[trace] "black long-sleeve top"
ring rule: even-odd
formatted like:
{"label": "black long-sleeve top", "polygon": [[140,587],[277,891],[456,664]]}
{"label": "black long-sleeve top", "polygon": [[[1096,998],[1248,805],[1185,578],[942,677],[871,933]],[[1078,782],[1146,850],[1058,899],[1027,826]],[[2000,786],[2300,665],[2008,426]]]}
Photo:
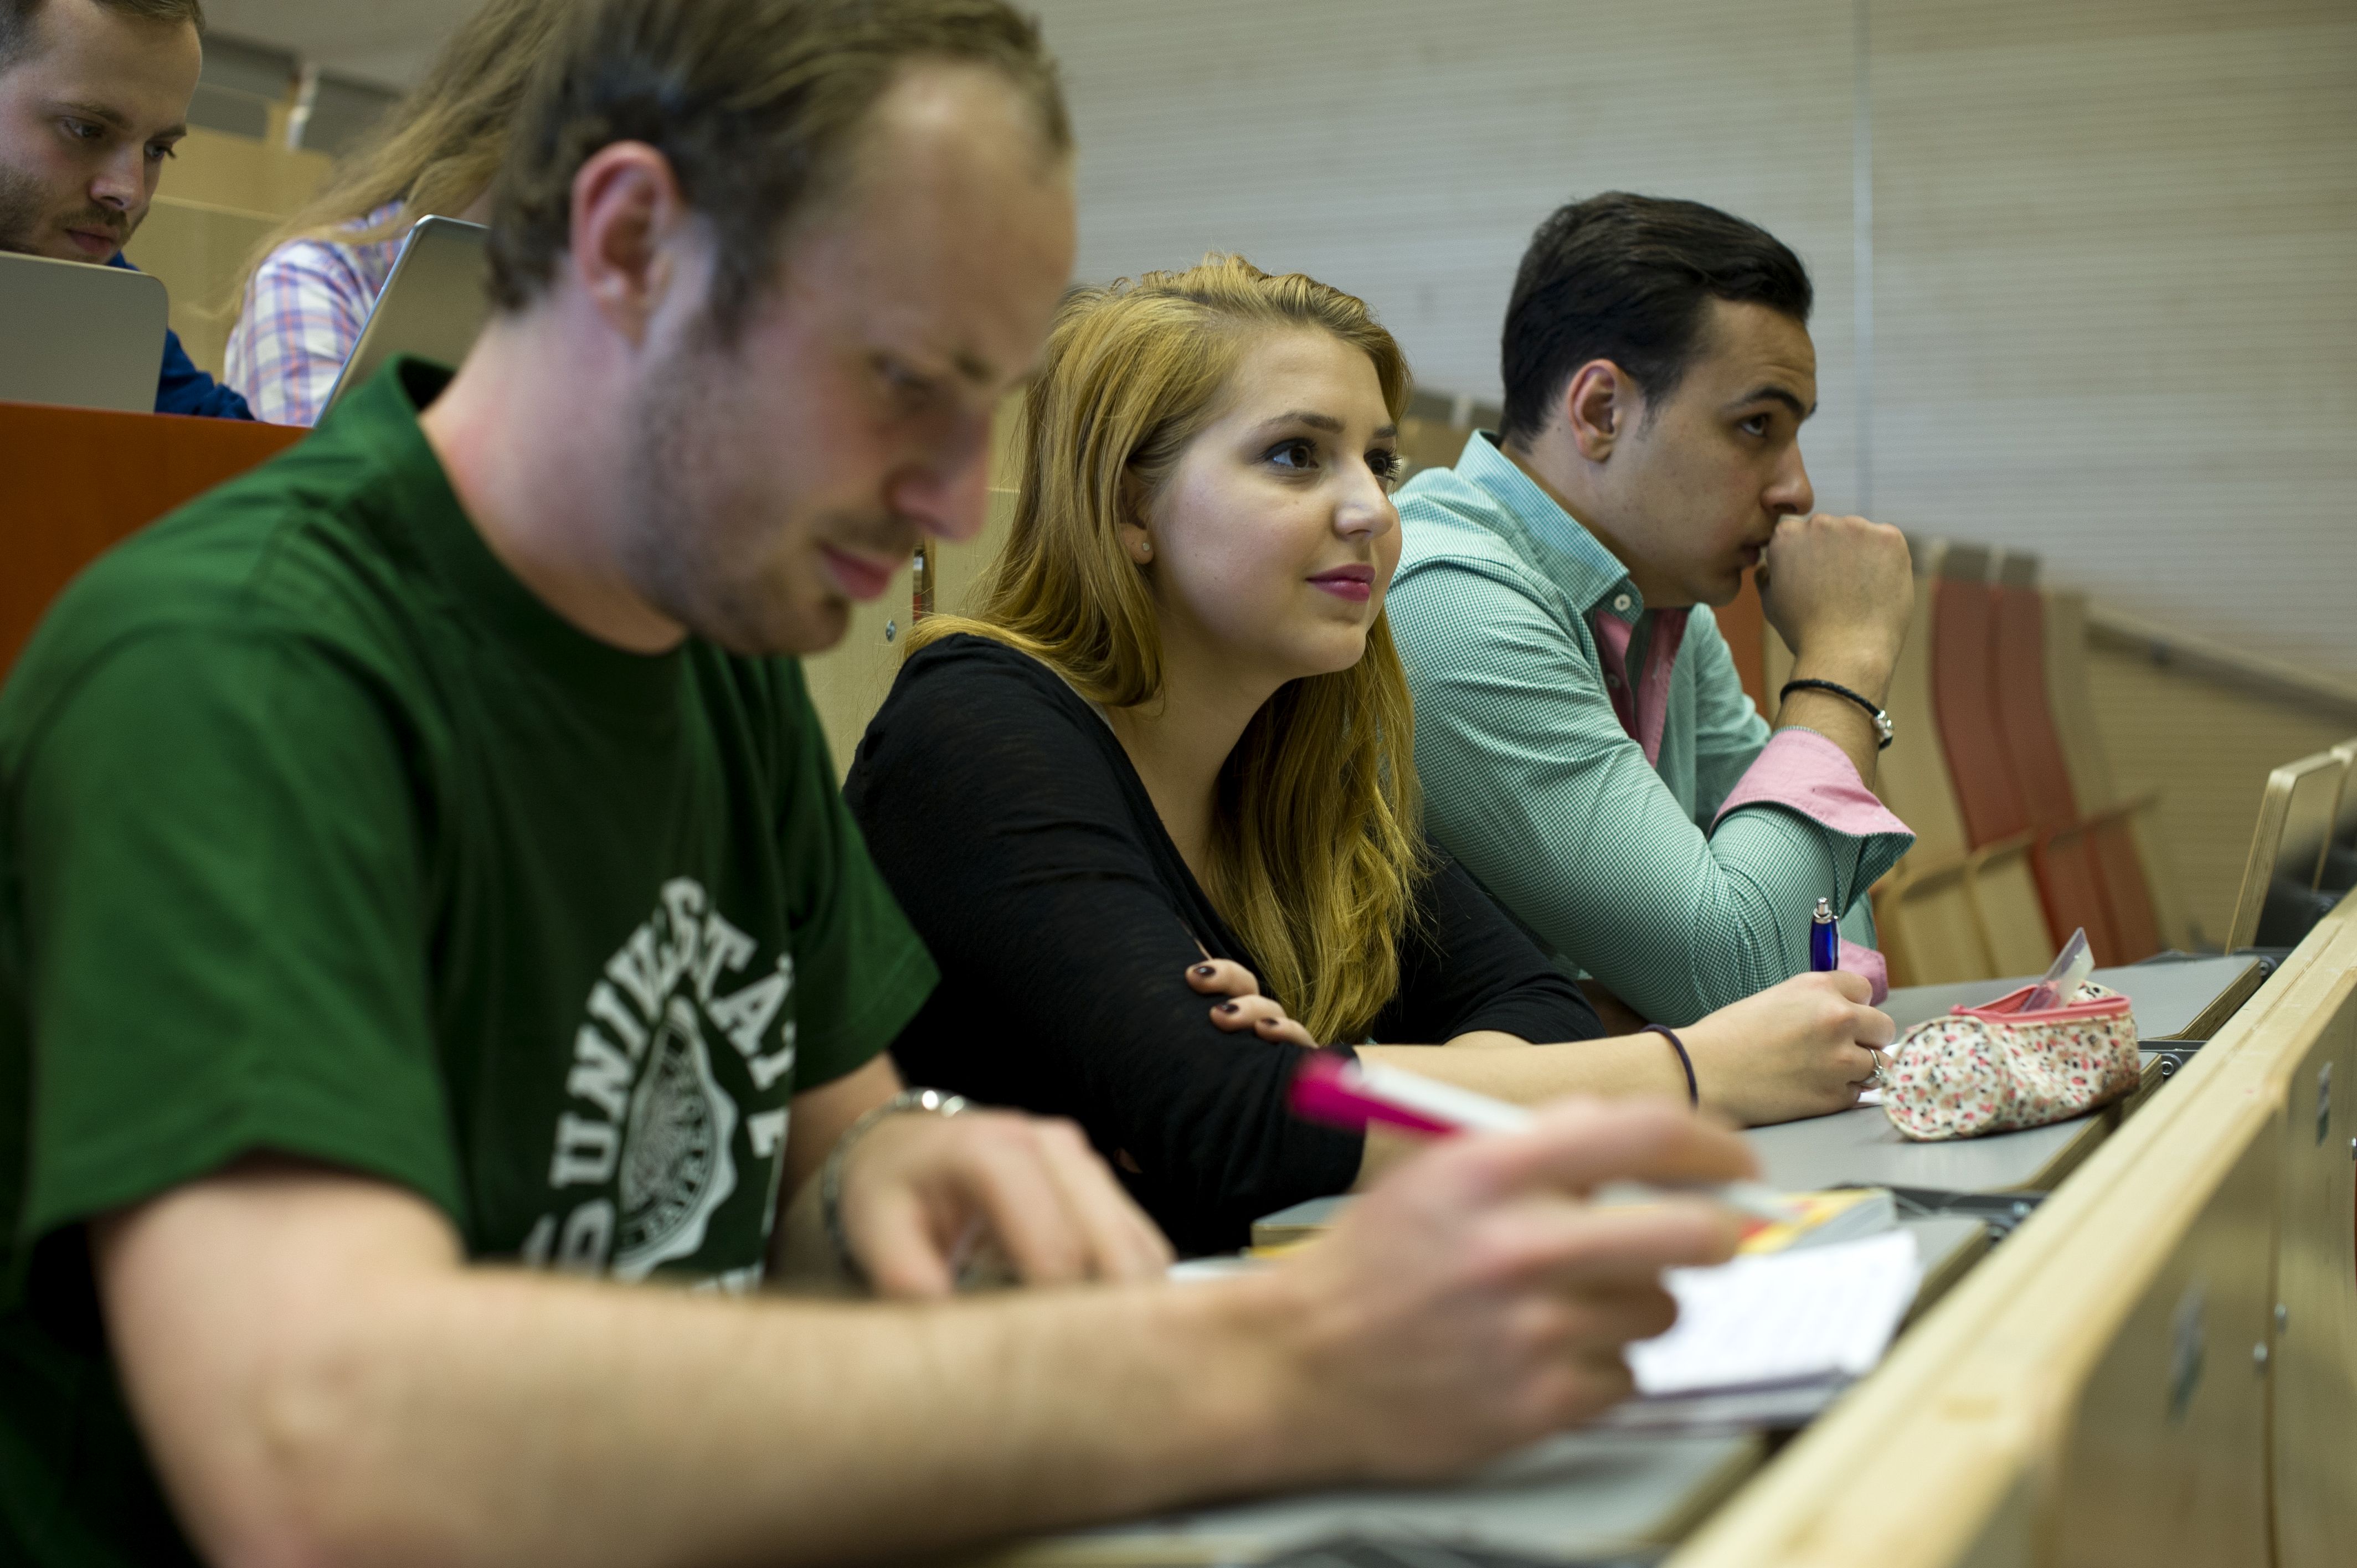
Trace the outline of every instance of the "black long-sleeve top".
{"label": "black long-sleeve top", "polygon": [[[906,1079],[1077,1122],[1182,1253],[1241,1246],[1254,1219],[1303,1199],[1346,1190],[1360,1166],[1363,1137],[1296,1121],[1286,1104],[1299,1050],[1213,1026],[1211,998],[1189,988],[1184,972],[1207,953],[1262,972],[1190,874],[1105,718],[1042,662],[988,639],[954,635],[911,657],[861,743],[845,790],[875,859],[940,967],[942,982],[893,1047]],[[1582,995],[1460,868],[1443,858],[1425,884],[1401,953],[1400,989],[1372,1025],[1374,1040],[1434,1044],[1471,1030],[1496,1030],[1537,1042],[1592,1037],[1602,1031]]]}

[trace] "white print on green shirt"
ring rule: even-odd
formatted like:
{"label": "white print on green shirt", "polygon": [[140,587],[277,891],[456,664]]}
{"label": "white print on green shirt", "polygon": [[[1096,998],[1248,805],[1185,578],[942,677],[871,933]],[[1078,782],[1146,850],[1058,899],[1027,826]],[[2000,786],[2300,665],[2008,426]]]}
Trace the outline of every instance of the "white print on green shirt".
{"label": "white print on green shirt", "polygon": [[[552,1189],[597,1187],[597,1195],[539,1218],[520,1250],[529,1263],[633,1280],[701,1248],[711,1216],[737,1187],[731,1145],[740,1109],[715,1076],[703,1026],[707,1023],[735,1046],[757,1090],[770,1090],[793,1069],[795,1025],[791,1015],[778,1027],[775,1048],[764,1053],[768,1033],[792,992],[793,960],[781,951],[773,972],[727,994],[714,994],[721,972],[741,972],[757,950],[755,940],[709,906],[705,887],[691,878],[673,878],[663,885],[659,907],[610,957],[587,999],[565,1085],[570,1102],[556,1120],[548,1179]],[[780,1106],[745,1118],[750,1150],[770,1166],[763,1235],[773,1222],[789,1112]],[[759,1269],[732,1271],[731,1283],[747,1289],[759,1283]]]}

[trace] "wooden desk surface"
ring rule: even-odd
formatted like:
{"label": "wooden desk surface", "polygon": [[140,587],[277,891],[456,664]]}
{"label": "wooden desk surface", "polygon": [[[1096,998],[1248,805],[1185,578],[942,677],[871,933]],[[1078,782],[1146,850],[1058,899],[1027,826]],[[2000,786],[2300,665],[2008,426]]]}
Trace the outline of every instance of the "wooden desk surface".
{"label": "wooden desk surface", "polygon": [[1461,1542],[1543,1560],[1612,1554],[1673,1544],[1760,1467],[1767,1450],[1760,1435],[1634,1439],[1574,1433],[1554,1437],[1500,1461],[1469,1480],[1450,1486],[1342,1490],[1300,1495],[1170,1516],[1023,1543],[985,1560],[994,1568],[1174,1568],[1259,1562],[1290,1549],[1343,1533]]}
{"label": "wooden desk surface", "polygon": [[[1674,1544],[1759,1467],[1767,1451],[1760,1434],[1631,1436],[1572,1433],[1541,1443],[1457,1484],[1425,1487],[1341,1489],[1189,1511],[1023,1543],[990,1560],[991,1568],[1197,1568],[1200,1564],[1253,1563],[1340,1533],[1464,1541],[1492,1551],[1542,1558],[1607,1556]],[[1909,1321],[1925,1313],[1986,1251],[1986,1227],[1970,1219],[1906,1220],[1921,1249],[1925,1277]],[[1325,1199],[1329,1216],[1344,1199]]]}
{"label": "wooden desk surface", "polygon": [[[2093,980],[2129,996],[2135,1004],[2140,1036],[2146,1038],[2208,1038],[2261,983],[2260,960],[2246,954],[2151,961],[2093,971]],[[2038,976],[1899,988],[1883,1006],[1902,1029],[1948,1011],[1953,1005],[1983,1003],[2034,982]]]}
{"label": "wooden desk surface", "polygon": [[2357,904],[2328,918],[2183,1069],[1900,1342],[1886,1362],[1680,1548],[1677,1568],[1810,1568],[1853,1562],[1885,1568],[1956,1568],[1957,1563],[2167,1563],[2173,1568],[2321,1568],[2349,1562],[2356,1468],[2348,1439],[2357,1354],[2352,1348],[2351,1122],[2326,1091],[2357,1075]]}
{"label": "wooden desk surface", "polygon": [[[1571,1434],[1540,1445],[1468,1482],[1447,1487],[1329,1492],[1208,1509],[1026,1543],[994,1560],[994,1568],[1175,1568],[1214,1563],[1249,1563],[1340,1531],[1468,1541],[1492,1550],[1542,1556],[1600,1555],[1676,1541],[1759,1466],[1763,1450],[1757,1437],[1609,1438]],[[2050,1185],[2100,1142],[2115,1112],[2104,1112],[2051,1127],[1953,1144],[1908,1144],[1877,1108],[1748,1132],[1773,1184],[1804,1189],[1853,1180],[1991,1192]],[[2149,1037],[2201,1036],[2241,1004],[2259,983],[2257,961],[2229,957],[2098,972],[2098,979],[2136,1000],[2140,1030]],[[1910,1323],[1925,1313],[1987,1252],[1986,1229],[1974,1219],[1910,1220],[1923,1255],[1924,1282]],[[1953,1004],[1994,997],[2019,983],[1997,981],[1956,987],[1918,987],[1894,993],[1889,1009],[1905,1024],[1934,1015]],[[1329,1223],[1350,1199],[1342,1196],[1302,1204],[1264,1219],[1263,1226],[1297,1231]]]}
{"label": "wooden desk surface", "polygon": [[[1746,1132],[1770,1184],[1792,1191],[1851,1184],[1894,1185],[1982,1193],[2050,1188],[2089,1153],[2118,1120],[2112,1107],[2048,1127],[1938,1144],[1906,1140],[1879,1108],[1871,1107]],[[2132,998],[2141,1036],[2147,1038],[2205,1037],[2255,992],[2262,977],[2256,958],[2236,955],[2097,970],[2093,978]],[[2033,977],[1894,990],[1885,1008],[1903,1028],[1945,1012],[1953,1005],[1989,1000],[2031,981]]]}

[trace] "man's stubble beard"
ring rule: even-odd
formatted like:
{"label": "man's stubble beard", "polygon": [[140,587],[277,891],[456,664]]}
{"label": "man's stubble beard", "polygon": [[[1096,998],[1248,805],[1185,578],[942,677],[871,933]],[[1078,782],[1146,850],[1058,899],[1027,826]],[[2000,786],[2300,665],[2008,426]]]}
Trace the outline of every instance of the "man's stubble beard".
{"label": "man's stubble beard", "polygon": [[40,221],[45,205],[45,193],[38,182],[0,163],[0,251],[38,255],[32,245],[32,235]]}
{"label": "man's stubble beard", "polygon": [[914,526],[888,516],[840,525],[833,519],[813,516],[798,528],[781,510],[791,499],[732,481],[732,426],[726,415],[744,402],[732,382],[737,362],[725,349],[705,343],[682,349],[651,370],[634,405],[640,455],[631,467],[617,556],[632,586],[657,610],[697,636],[744,657],[821,652],[841,639],[846,607],[826,581],[782,582],[797,571],[818,573],[817,539],[835,537],[878,553],[914,548]]}
{"label": "man's stubble beard", "polygon": [[[0,251],[66,260],[87,261],[82,255],[55,256],[37,246],[35,237],[49,214],[49,193],[40,181],[4,164],[0,164]],[[121,231],[117,242],[118,248],[135,231],[136,222],[124,223],[118,215],[92,205],[75,215],[74,222],[84,227]]]}

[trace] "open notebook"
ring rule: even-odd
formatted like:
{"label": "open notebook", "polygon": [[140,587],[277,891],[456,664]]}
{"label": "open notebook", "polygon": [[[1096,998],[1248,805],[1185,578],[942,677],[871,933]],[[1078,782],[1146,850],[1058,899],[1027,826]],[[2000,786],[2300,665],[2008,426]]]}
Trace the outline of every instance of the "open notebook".
{"label": "open notebook", "polygon": [[[1809,1207],[1811,1222],[1798,1236],[1755,1235],[1753,1246],[1722,1267],[1671,1270],[1664,1280],[1679,1305],[1679,1320],[1668,1333],[1629,1349],[1638,1393],[1598,1421],[1597,1427],[1629,1432],[1698,1433],[1801,1425],[1878,1362],[1917,1297],[1924,1272],[1915,1235],[1895,1225],[1891,1194],[1885,1188],[1786,1196]],[[1300,1244],[1329,1226],[1349,1199],[1345,1197],[1306,1203],[1265,1219],[1254,1231],[1268,1252]],[[1173,1278],[1208,1278],[1265,1265],[1245,1256],[1189,1261],[1173,1267]]]}
{"label": "open notebook", "polygon": [[1639,1393],[1600,1420],[1599,1426],[1626,1431],[1663,1431],[1798,1423],[1878,1363],[1915,1298],[1923,1273],[1914,1235],[1895,1230],[1863,1240],[1738,1257],[1720,1268],[1672,1270],[1665,1280],[1679,1305],[1679,1322],[1666,1334],[1630,1348]]}

